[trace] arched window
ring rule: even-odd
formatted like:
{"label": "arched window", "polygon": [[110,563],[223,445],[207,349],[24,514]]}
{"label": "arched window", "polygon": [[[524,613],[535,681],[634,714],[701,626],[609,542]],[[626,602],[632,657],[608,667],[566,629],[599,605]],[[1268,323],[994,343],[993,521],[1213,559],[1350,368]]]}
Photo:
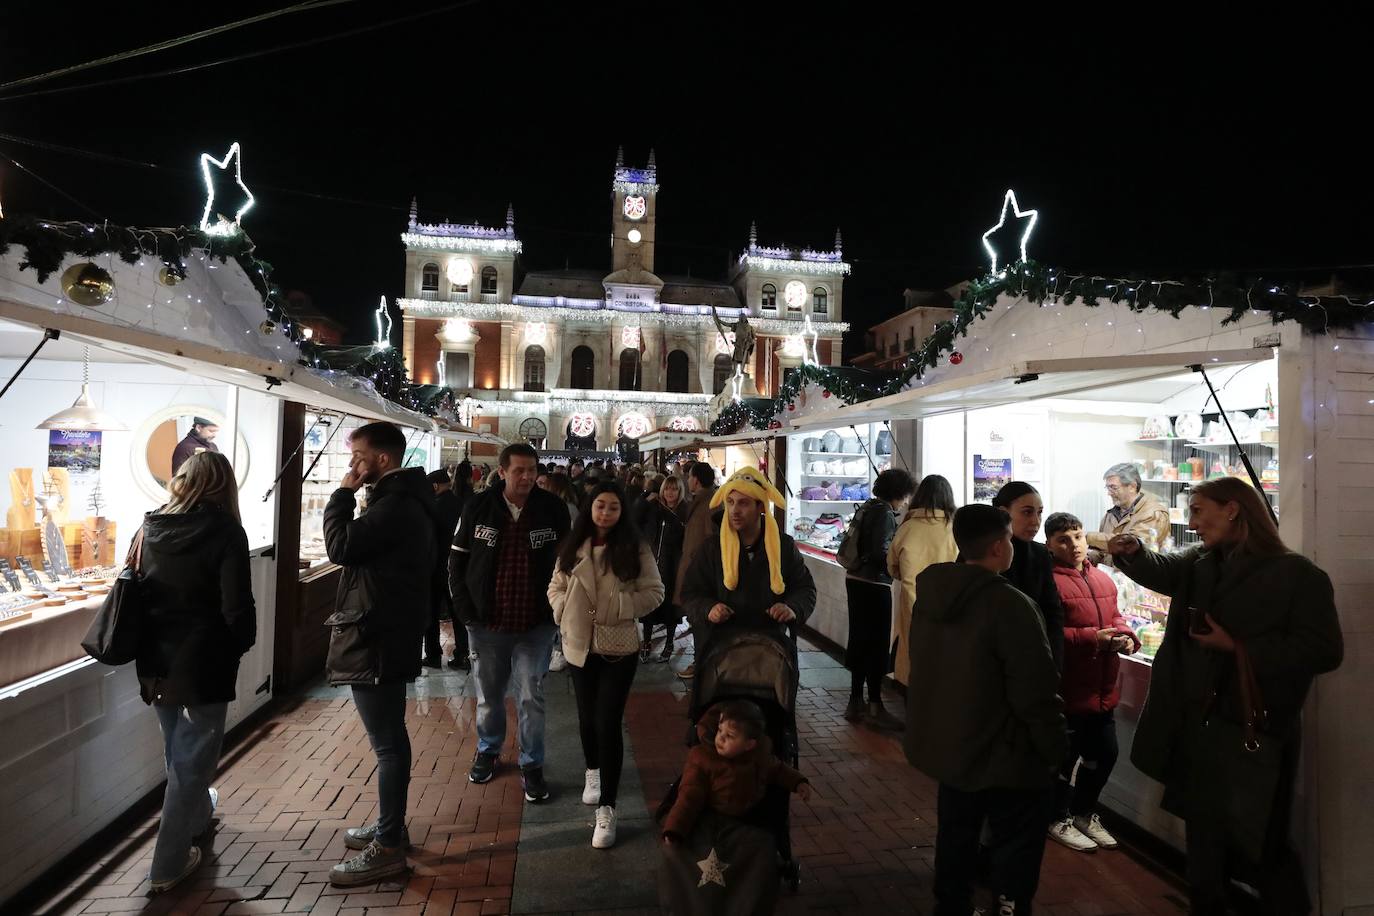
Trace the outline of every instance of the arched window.
{"label": "arched window", "polygon": [[481,272],[481,285],[480,289],[483,294],[495,294],[497,291],[497,284],[498,274],[496,268],[489,265],[484,267]]}
{"label": "arched window", "polygon": [[684,350],[674,350],[667,356],[666,391],[678,393],[687,393],[689,389],[688,377],[689,373],[689,356]]}
{"label": "arched window", "polygon": [[828,294],[826,289],[822,287],[818,287],[813,290],[813,312],[816,314],[827,314],[828,310]]}
{"label": "arched window", "polygon": [[626,348],[621,351],[619,362],[619,390],[641,390],[643,381],[641,366],[641,355],[639,350],[634,348]]}
{"label": "arched window", "polygon": [[777,305],[777,291],[774,284],[769,283],[762,286],[761,293],[761,307],[764,309],[776,309]]}
{"label": "arched window", "polygon": [[542,347],[538,345],[529,345],[525,351],[524,390],[531,392],[545,392],[545,353]]}
{"label": "arched window", "polygon": [[713,369],[713,394],[719,394],[726,386],[734,373],[734,365],[729,354],[719,354],[714,358]]}
{"label": "arched window", "polygon": [[571,365],[570,384],[571,388],[588,389],[595,388],[594,377],[594,355],[592,349],[582,344],[573,350],[571,356]]}
{"label": "arched window", "polygon": [[439,278],[440,274],[439,267],[436,263],[431,262],[424,265],[422,269],[422,282],[421,289],[425,291],[432,291],[437,292],[439,285]]}

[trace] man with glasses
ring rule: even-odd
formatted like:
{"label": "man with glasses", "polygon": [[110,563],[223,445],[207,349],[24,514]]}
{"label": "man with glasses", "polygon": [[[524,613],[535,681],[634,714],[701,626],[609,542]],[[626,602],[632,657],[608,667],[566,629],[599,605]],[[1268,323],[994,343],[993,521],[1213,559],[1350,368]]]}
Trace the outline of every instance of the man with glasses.
{"label": "man with glasses", "polygon": [[1134,463],[1120,463],[1109,468],[1104,474],[1105,489],[1113,504],[1106,512],[1097,532],[1086,533],[1086,537],[1094,563],[1110,563],[1111,559],[1106,550],[1107,543],[1114,535],[1131,534],[1157,549],[1161,549],[1170,533],[1171,520],[1168,506],[1152,494],[1142,492],[1139,470]]}

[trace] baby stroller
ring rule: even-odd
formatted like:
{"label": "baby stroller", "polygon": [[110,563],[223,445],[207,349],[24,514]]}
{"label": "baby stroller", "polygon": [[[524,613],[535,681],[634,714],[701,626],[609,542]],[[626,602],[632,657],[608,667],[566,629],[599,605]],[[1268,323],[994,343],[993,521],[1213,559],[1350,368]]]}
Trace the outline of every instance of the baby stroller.
{"label": "baby stroller", "polygon": [[[713,633],[696,665],[689,706],[688,746],[697,743],[696,721],[714,704],[729,700],[751,700],[763,711],[774,754],[794,768],[798,766],[798,741],[795,714],[799,677],[795,624],[764,629],[726,628]],[[776,864],[777,874],[794,892],[800,885],[800,869],[792,854],[789,825],[790,794],[779,786],[770,786],[763,801],[732,825],[753,829],[755,835],[770,837],[769,863]],[[661,821],[676,801],[681,775],[671,785],[655,816]],[[740,912],[764,912],[772,908],[754,907]],[[776,897],[776,884],[766,890],[770,899]],[[703,870],[702,887],[708,881]],[[716,821],[732,820],[717,816]]]}

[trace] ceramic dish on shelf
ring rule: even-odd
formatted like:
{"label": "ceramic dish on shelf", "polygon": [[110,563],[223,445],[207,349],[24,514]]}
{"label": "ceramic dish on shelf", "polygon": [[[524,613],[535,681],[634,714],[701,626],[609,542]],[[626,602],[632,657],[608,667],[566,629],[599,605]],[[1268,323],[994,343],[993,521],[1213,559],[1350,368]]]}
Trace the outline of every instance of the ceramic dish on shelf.
{"label": "ceramic dish on shelf", "polygon": [[1174,424],[1174,430],[1178,437],[1192,439],[1201,437],[1203,433],[1203,422],[1200,414],[1193,412],[1186,412],[1179,415]]}
{"label": "ceramic dish on shelf", "polygon": [[1140,439],[1163,439],[1172,436],[1172,426],[1167,416],[1150,416],[1143,425],[1140,435]]}

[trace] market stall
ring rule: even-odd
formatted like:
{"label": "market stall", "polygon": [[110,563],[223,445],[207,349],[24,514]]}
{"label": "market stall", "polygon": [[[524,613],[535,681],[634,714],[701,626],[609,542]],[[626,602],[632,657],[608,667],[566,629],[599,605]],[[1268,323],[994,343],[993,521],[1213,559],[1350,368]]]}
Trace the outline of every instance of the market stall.
{"label": "market stall", "polygon": [[[957,502],[987,501],[1007,479],[1028,480],[1040,489],[1047,513],[1068,510],[1096,531],[1109,504],[1101,481],[1108,467],[1124,462],[1136,464],[1145,488],[1174,509],[1164,549],[1191,543],[1183,510],[1190,483],[1221,475],[1249,476],[1240,457],[1244,452],[1277,512],[1284,542],[1310,557],[1332,575],[1349,645],[1357,644],[1374,607],[1374,544],[1368,536],[1368,512],[1374,497],[1365,472],[1374,460],[1374,410],[1368,380],[1374,367],[1374,324],[1320,334],[1255,311],[1226,322],[1227,312],[1197,306],[1172,314],[1134,311],[1124,304],[1038,306],[1009,296],[1000,298],[956,352],[894,395],[840,407],[833,417],[805,418],[791,424],[794,437],[812,437],[841,418],[856,425],[886,419],[911,428],[913,474],[941,473],[952,482]],[[1324,862],[1320,878],[1325,901],[1351,899],[1353,876],[1341,863],[1374,843],[1370,827],[1343,814],[1339,798],[1364,786],[1374,754],[1352,723],[1367,702],[1370,661],[1348,651],[1344,667],[1319,680],[1310,702],[1307,748],[1295,830],[1317,887],[1316,863]],[[1117,577],[1122,610],[1141,636],[1146,649],[1123,664],[1122,703],[1117,717],[1122,756],[1102,800],[1110,809],[1178,848],[1184,843],[1181,824],[1158,809],[1159,787],[1128,765],[1129,749],[1169,602]],[[1231,420],[1236,436],[1227,432],[1221,413]]]}

